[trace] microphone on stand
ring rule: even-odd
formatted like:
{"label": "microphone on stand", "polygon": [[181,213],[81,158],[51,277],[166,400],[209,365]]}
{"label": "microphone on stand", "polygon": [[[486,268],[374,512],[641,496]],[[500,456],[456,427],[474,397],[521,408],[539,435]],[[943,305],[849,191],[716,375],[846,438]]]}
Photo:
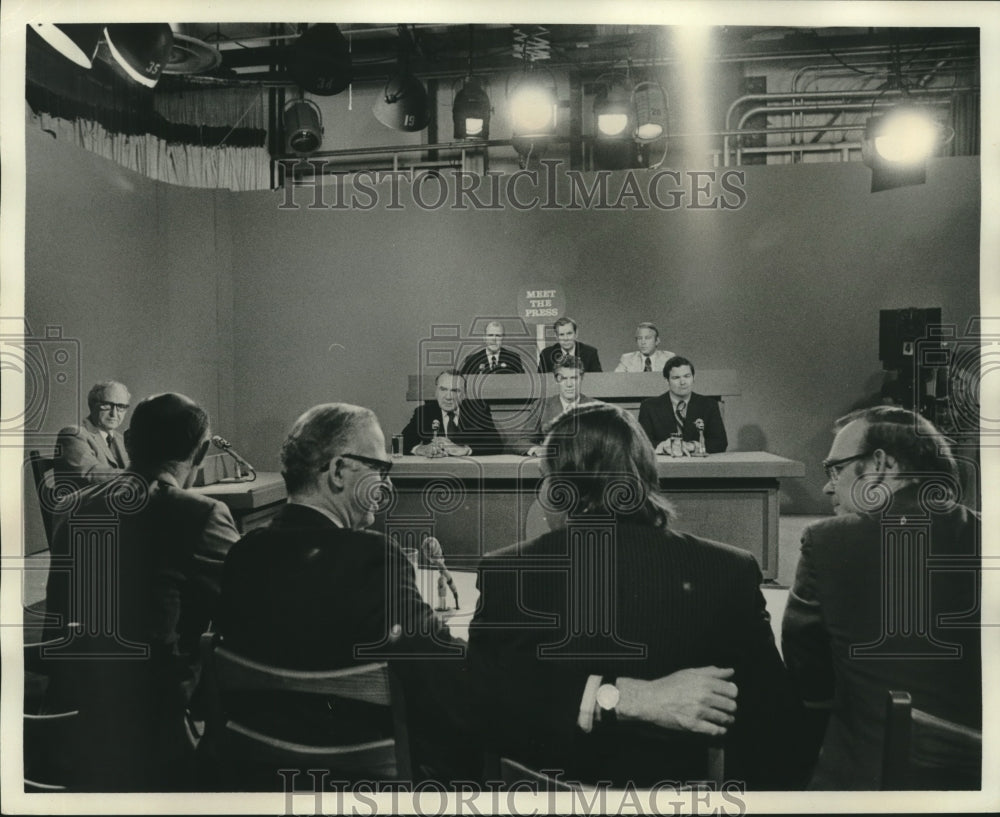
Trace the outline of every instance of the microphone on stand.
{"label": "microphone on stand", "polygon": [[[253,481],[256,477],[256,470],[250,463],[237,452],[227,440],[218,435],[214,435],[211,439],[215,446],[231,456],[237,464],[237,474],[233,481]],[[245,476],[241,470],[245,468],[247,472]]]}
{"label": "microphone on stand", "polygon": [[455,601],[455,609],[460,609],[458,592],[451,573],[446,567],[442,548],[436,537],[428,536],[423,541],[420,549],[427,562],[439,571],[438,592],[440,600],[438,610],[447,610],[447,606],[444,588],[445,584],[450,588]]}

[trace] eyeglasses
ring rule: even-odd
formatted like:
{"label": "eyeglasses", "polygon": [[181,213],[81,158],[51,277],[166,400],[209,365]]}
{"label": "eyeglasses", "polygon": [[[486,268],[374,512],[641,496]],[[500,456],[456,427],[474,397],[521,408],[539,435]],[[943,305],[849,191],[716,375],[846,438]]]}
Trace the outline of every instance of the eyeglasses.
{"label": "eyeglasses", "polygon": [[119,412],[124,413],[130,409],[130,404],[107,402],[99,402],[97,405],[101,411],[110,411],[116,408]]}
{"label": "eyeglasses", "polygon": [[[354,460],[378,471],[380,479],[386,480],[393,465],[392,461],[377,459],[349,453],[341,453],[341,457]],[[328,471],[330,466],[328,462],[319,470],[322,472]]]}
{"label": "eyeglasses", "polygon": [[831,484],[837,484],[841,470],[848,464],[855,461],[860,460],[870,455],[871,452],[866,451],[852,456],[839,459],[823,461],[822,465]]}

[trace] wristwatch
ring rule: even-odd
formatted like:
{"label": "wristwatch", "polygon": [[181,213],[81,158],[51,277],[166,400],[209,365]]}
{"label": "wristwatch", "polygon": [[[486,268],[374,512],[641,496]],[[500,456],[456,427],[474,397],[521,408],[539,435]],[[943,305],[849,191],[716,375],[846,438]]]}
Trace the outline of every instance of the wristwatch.
{"label": "wristwatch", "polygon": [[597,692],[597,703],[601,710],[602,719],[613,724],[616,720],[616,708],[620,699],[620,692],[616,685],[616,676],[603,676],[602,683]]}

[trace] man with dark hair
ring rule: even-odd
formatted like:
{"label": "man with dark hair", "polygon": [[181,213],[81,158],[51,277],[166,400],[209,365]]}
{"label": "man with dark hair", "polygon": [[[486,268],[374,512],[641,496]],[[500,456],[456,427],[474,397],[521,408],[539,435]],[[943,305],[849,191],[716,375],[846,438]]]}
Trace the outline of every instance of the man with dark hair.
{"label": "man with dark hair", "polygon": [[724,452],[729,444],[717,400],[695,393],[693,389],[695,374],[694,365],[686,358],[675,355],[663,365],[663,375],[668,381],[668,391],[661,395],[644,400],[640,405],[638,420],[658,454],[670,453],[669,440],[673,434],[680,433],[687,451],[691,452],[703,432],[706,453]]}
{"label": "man with dark hair", "polygon": [[[373,411],[348,404],[323,404],[308,410],[295,422],[281,449],[282,468],[289,500],[268,527],[250,531],[230,552],[225,565],[219,630],[228,646],[251,658],[293,669],[331,669],[391,659],[406,688],[412,727],[419,737],[431,735],[447,747],[429,764],[450,762],[440,758],[463,748],[459,734],[467,708],[463,678],[464,642],[456,641],[419,594],[414,568],[398,546],[379,533],[367,532],[382,499],[392,491],[384,435]],[[347,743],[381,739],[392,733],[388,711],[369,704],[294,693],[262,695],[227,696],[226,707],[262,732],[291,740]],[[247,770],[255,782],[268,788],[281,785],[277,766]],[[392,771],[372,768],[364,771],[370,776]],[[479,762],[467,755],[458,762]]]}
{"label": "man with dark hair", "polygon": [[[927,419],[900,407],[879,406],[852,413],[836,421],[834,439],[824,466],[828,480],[823,489],[831,498],[836,516],[805,529],[795,580],[784,615],[782,637],[784,658],[807,709],[830,712],[811,789],[880,789],[887,691],[905,691],[911,695],[914,708],[974,730],[981,730],[982,710],[979,583],[981,522],[977,513],[957,503],[959,488],[949,443]],[[918,770],[913,781],[914,788],[978,789],[982,757],[928,737],[915,721],[913,761]]]}
{"label": "man with dark hair", "polygon": [[602,369],[597,349],[577,340],[577,326],[575,321],[567,316],[562,316],[552,325],[558,342],[543,349],[540,354],[538,369],[539,373],[549,373],[554,371],[558,361],[565,357],[572,356],[582,360],[585,372],[601,372]]}
{"label": "man with dark hair", "polygon": [[70,479],[81,487],[91,483],[101,482],[113,479],[129,466],[129,459],[122,437],[117,431],[130,407],[130,395],[125,385],[113,380],[96,383],[88,393],[88,415],[79,426],[70,426],[62,429],[58,436],[55,469],[58,476]]}
{"label": "man with dark hair", "polygon": [[427,457],[503,454],[504,445],[488,404],[483,401],[465,398],[465,378],[456,371],[448,370],[439,373],[436,379],[436,399],[425,403],[416,409],[402,432],[405,451]]}
{"label": "man with dark hair", "polygon": [[558,393],[542,400],[531,414],[530,427],[512,446],[514,453],[535,457],[542,456],[544,450],[541,444],[549,427],[556,418],[578,405],[593,401],[582,394],[584,374],[583,363],[577,358],[570,356],[560,360],[554,372],[554,378],[558,385]]}
{"label": "man with dark hair", "polygon": [[51,651],[52,680],[46,696],[49,711],[78,710],[81,742],[59,747],[73,789],[95,791],[141,791],[182,790],[193,785],[193,756],[185,725],[185,711],[199,676],[198,641],[214,614],[223,557],[239,536],[228,508],[216,500],[186,491],[210,443],[209,419],[203,409],[181,394],[161,394],[142,401],[136,408],[125,442],[132,460],[131,470],[115,479],[81,490],[67,499],[55,534],[46,600],[47,612],[58,617],[54,635],[63,635],[64,643]]}

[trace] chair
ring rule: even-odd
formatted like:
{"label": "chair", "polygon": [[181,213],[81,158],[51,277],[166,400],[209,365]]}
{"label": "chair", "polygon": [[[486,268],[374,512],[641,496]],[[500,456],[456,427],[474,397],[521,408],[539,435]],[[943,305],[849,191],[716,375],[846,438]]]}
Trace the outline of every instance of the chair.
{"label": "chair", "polygon": [[[889,691],[887,696],[882,771],[882,790],[944,789],[978,789],[981,783],[982,733],[969,727],[946,720],[913,708],[910,694],[905,691]],[[921,762],[924,748],[931,750],[934,758],[929,762]],[[947,766],[941,765],[941,757],[948,757]]]}
{"label": "chair", "polygon": [[[206,706],[205,739],[218,753],[222,766],[246,756],[266,761],[281,761],[282,767],[301,768],[365,769],[395,767],[395,780],[412,781],[411,746],[407,721],[405,698],[399,680],[386,663],[374,663],[327,671],[306,671],[285,669],[251,660],[224,646],[218,634],[205,633],[201,640],[203,671],[202,682],[206,684]],[[357,744],[313,745],[286,740],[262,733],[229,717],[224,710],[226,692],[302,692],[367,702],[391,708],[394,737]]]}
{"label": "chair", "polygon": [[73,743],[72,732],[77,725],[79,712],[75,710],[51,714],[23,714],[24,792],[42,792],[65,791],[67,787],[65,783],[54,770],[51,754],[52,750]]}
{"label": "chair", "polygon": [[54,483],[53,474],[55,466],[55,459],[51,457],[44,457],[39,450],[30,450],[29,457],[47,544],[51,550],[52,545],[54,521],[53,514],[53,495]]}

